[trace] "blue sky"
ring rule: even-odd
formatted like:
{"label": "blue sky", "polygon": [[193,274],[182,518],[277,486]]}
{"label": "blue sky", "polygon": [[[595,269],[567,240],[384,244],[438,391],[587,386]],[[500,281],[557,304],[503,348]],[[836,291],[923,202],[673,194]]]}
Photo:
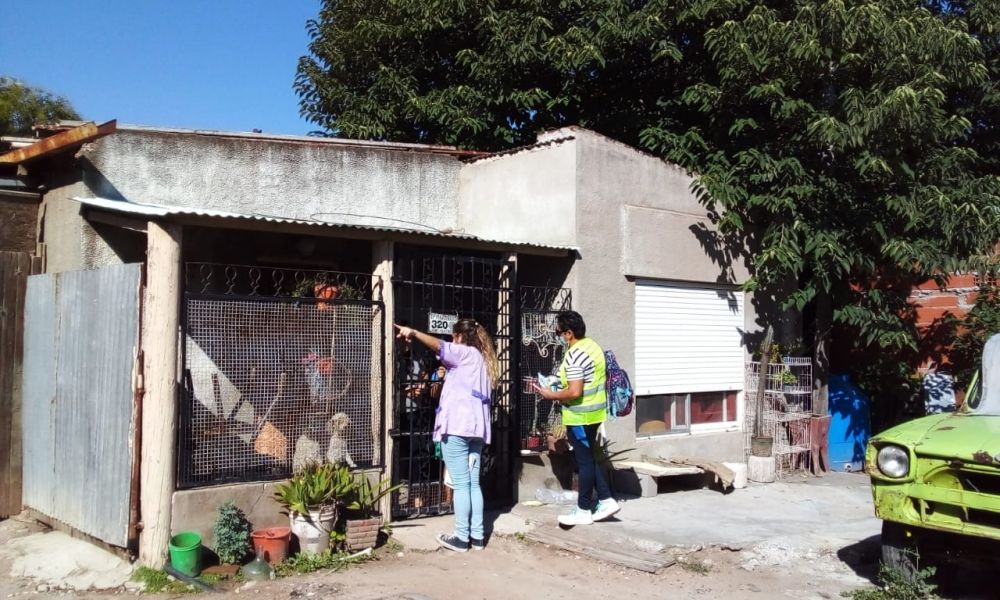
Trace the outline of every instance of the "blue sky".
{"label": "blue sky", "polygon": [[316,128],[299,118],[297,97],[292,89],[298,58],[307,52],[306,20],[317,16],[321,0],[33,0],[19,3],[0,18],[0,73],[67,97],[85,119],[100,121],[118,119],[120,123],[242,131],[258,128],[269,134],[303,134]]}

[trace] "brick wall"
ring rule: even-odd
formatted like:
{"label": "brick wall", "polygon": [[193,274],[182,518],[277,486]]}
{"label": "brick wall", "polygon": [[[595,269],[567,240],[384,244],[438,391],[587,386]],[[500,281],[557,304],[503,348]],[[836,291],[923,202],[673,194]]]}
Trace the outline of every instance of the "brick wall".
{"label": "brick wall", "polygon": [[910,302],[917,307],[917,325],[921,328],[925,328],[931,325],[937,320],[948,314],[961,318],[970,310],[975,303],[978,294],[980,283],[978,277],[974,274],[961,273],[950,276],[944,289],[939,288],[933,280],[919,286],[910,296]]}

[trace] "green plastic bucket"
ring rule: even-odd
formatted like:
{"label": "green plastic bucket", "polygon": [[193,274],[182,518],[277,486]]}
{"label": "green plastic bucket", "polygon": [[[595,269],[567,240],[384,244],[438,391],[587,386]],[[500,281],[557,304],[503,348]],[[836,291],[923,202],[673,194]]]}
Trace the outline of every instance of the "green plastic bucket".
{"label": "green plastic bucket", "polygon": [[171,566],[179,572],[194,577],[201,573],[201,536],[194,532],[182,532],[172,537],[168,543]]}

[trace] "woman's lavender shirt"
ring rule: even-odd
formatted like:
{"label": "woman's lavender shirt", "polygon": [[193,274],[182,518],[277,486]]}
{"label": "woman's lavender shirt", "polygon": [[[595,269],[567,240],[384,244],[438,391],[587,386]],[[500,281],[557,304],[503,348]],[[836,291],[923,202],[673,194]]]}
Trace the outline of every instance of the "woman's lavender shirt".
{"label": "woman's lavender shirt", "polygon": [[442,341],[440,345],[439,358],[447,370],[436,415],[433,436],[433,441],[441,441],[443,435],[449,435],[478,438],[482,439],[486,444],[490,444],[490,394],[491,388],[485,362],[480,352],[473,347]]}

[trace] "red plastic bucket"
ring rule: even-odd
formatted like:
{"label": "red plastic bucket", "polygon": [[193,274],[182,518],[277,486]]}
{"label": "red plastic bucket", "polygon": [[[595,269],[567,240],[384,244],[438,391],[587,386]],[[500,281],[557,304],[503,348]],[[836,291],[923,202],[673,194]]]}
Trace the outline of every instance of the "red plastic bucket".
{"label": "red plastic bucket", "polygon": [[269,562],[272,566],[283,562],[288,556],[289,545],[291,536],[291,528],[287,527],[272,527],[253,531],[251,535],[254,547],[255,554],[263,554],[263,558]]}

